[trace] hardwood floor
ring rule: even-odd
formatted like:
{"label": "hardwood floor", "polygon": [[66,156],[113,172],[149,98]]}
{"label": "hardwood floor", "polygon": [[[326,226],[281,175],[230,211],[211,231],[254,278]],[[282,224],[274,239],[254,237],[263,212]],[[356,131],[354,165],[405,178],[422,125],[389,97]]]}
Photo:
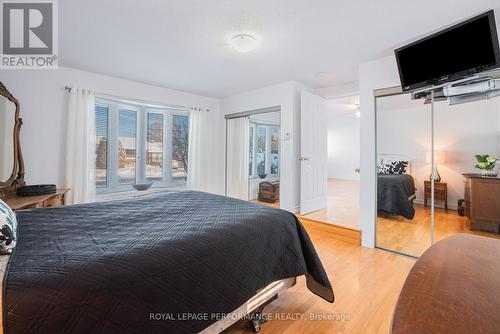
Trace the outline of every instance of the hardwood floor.
{"label": "hardwood floor", "polygon": [[[377,223],[377,246],[416,256],[420,256],[431,244],[431,214],[430,207],[425,207],[421,205],[415,205],[416,213],[413,220],[408,220],[400,216],[379,216]],[[457,233],[469,233],[496,238],[500,238],[500,235],[492,233],[479,231],[470,231],[470,226],[466,218],[458,215],[456,211],[450,210],[436,209],[435,214],[435,242]]]}
{"label": "hardwood floor", "polygon": [[328,188],[327,207],[323,209],[305,215],[302,217],[309,219],[328,223],[359,230],[359,213],[360,209],[359,204],[359,181],[344,180],[336,179],[328,179]]}
{"label": "hardwood floor", "polygon": [[[327,234],[310,229],[309,234],[316,248],[333,286],[335,295],[335,302],[331,304],[314,295],[306,288],[304,277],[299,277],[297,284],[265,308],[264,313],[270,315],[270,321],[262,326],[262,333],[384,333],[388,333],[392,317],[392,313],[401,288],[407,275],[415,260],[374,249],[369,249],[331,237]],[[245,327],[244,323],[240,323],[234,328],[230,329],[226,333],[254,333],[251,329]],[[323,316],[323,320],[317,319]]]}

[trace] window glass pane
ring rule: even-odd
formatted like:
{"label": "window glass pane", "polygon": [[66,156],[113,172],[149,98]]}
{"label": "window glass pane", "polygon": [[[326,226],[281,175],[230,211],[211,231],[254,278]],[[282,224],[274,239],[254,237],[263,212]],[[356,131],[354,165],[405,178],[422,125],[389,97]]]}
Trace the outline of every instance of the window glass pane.
{"label": "window glass pane", "polygon": [[163,144],[164,122],[163,114],[155,113],[148,113],[147,124],[147,142],[146,173],[146,179],[150,182],[158,182],[163,180]]}
{"label": "window glass pane", "polygon": [[186,180],[188,171],[188,147],[189,125],[189,117],[182,115],[173,115],[172,134],[172,179],[177,180]]}
{"label": "window glass pane", "polygon": [[107,153],[108,131],[108,106],[95,105],[96,127],[96,188],[105,188],[107,185]]}
{"label": "window glass pane", "polygon": [[271,163],[270,170],[271,174],[279,174],[279,143],[280,129],[277,127],[272,127],[271,130]]}
{"label": "window glass pane", "polygon": [[264,127],[257,127],[257,156],[256,160],[257,166],[257,174],[260,176],[266,174],[265,166],[266,160],[266,128]]}
{"label": "window glass pane", "polygon": [[137,124],[137,114],[135,111],[123,110],[119,110],[119,127],[118,150],[118,182],[121,184],[130,184],[136,182],[136,156]]}
{"label": "window glass pane", "polygon": [[254,129],[256,129],[252,126],[253,127],[250,127],[249,147],[249,175],[251,176],[253,173],[253,158],[254,144]]}

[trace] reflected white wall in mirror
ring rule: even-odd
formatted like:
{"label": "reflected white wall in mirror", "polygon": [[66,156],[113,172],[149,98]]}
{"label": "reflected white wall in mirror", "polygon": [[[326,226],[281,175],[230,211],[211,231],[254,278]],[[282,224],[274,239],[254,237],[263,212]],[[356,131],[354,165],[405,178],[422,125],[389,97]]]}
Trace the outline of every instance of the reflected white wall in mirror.
{"label": "reflected white wall in mirror", "polygon": [[[377,162],[392,155],[397,159],[407,159],[412,164],[409,173],[413,178],[416,190],[415,199],[411,201],[416,215],[409,219],[399,212],[378,212],[376,231],[377,247],[419,257],[431,244],[431,232],[435,242],[457,233],[471,233],[500,239],[500,234],[486,230],[472,229],[469,219],[460,215],[458,209],[463,207],[462,200],[466,198],[464,174],[480,173],[475,167],[477,154],[500,157],[500,97],[457,105],[449,105],[447,101],[434,102],[434,118],[431,118],[431,104],[424,104],[422,100],[411,100],[409,93],[389,96],[377,97],[376,102]],[[431,203],[431,185],[430,180],[432,155],[441,178],[440,183],[435,183],[435,202]],[[381,205],[380,198],[380,174],[378,174],[377,204],[379,209]],[[434,212],[434,231],[431,224],[431,213]],[[430,141],[434,134],[434,146]],[[499,203],[490,203],[493,207]]]}
{"label": "reflected white wall in mirror", "polygon": [[0,182],[4,182],[10,178],[13,170],[14,160],[14,147],[13,138],[15,122],[15,104],[8,100],[8,99],[0,95]]}
{"label": "reflected white wall in mirror", "polygon": [[[389,169],[382,168],[378,171],[377,180],[377,202],[378,214],[376,230],[377,236],[377,247],[383,248],[414,256],[420,256],[431,244],[431,227],[430,220],[431,212],[430,201],[428,206],[424,208],[424,182],[429,180],[430,166],[426,161],[426,153],[432,149],[431,134],[431,110],[430,105],[424,105],[422,100],[412,100],[410,94],[395,95],[378,97],[376,101],[377,163],[381,166],[388,166]],[[402,161],[408,164],[406,170],[403,175],[395,174],[390,170],[391,162]]]}
{"label": "reflected white wall in mirror", "polygon": [[[448,208],[456,209],[458,200],[464,198],[463,173],[476,173],[479,171],[473,167],[476,163],[474,155],[479,154],[486,154],[498,157],[500,152],[500,97],[489,100],[479,101],[450,106],[447,102],[436,102],[434,115],[435,133],[435,152],[446,152],[446,161],[438,165],[442,181],[447,183],[448,193]],[[442,207],[441,203],[436,203],[437,207]]]}

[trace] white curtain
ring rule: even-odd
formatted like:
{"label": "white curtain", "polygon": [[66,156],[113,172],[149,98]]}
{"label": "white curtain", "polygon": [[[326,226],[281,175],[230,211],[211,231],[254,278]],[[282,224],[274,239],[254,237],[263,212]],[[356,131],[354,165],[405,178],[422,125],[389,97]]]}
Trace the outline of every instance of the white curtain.
{"label": "white curtain", "polygon": [[248,200],[249,184],[249,132],[250,124],[249,117],[239,117],[241,118],[229,119],[227,123],[227,196],[244,200]]}
{"label": "white curtain", "polygon": [[191,110],[189,122],[189,134],[188,157],[188,166],[187,187],[191,190],[201,190],[202,166],[201,162],[202,158],[202,137],[203,127],[202,129],[204,112]]}
{"label": "white curtain", "polygon": [[67,113],[66,157],[65,176],[65,187],[71,189],[67,197],[68,204],[74,204],[90,202],[95,199],[95,151],[96,147],[95,120],[95,94],[91,91],[73,87],[69,94],[69,103]]}

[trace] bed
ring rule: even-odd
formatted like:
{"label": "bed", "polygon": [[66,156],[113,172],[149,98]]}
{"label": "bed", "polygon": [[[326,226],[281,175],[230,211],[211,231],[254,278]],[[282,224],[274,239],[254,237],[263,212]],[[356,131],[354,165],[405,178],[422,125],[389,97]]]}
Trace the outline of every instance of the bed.
{"label": "bed", "polygon": [[[377,178],[377,208],[379,213],[391,215],[398,215],[410,220],[414,218],[415,210],[413,202],[416,197],[416,190],[414,178],[411,174],[411,160],[407,157],[403,155],[379,155],[380,159],[378,163],[379,164]],[[405,168],[394,171],[389,168],[380,167],[388,162],[390,164],[399,161],[403,161],[407,163]]]}
{"label": "bed", "polygon": [[306,231],[294,215],[285,211],[212,194],[190,191],[175,193],[164,193],[137,199],[22,211],[18,213],[18,239],[16,248],[10,258],[3,285],[3,319],[4,333],[36,332],[41,333],[191,333],[199,332],[216,333],[231,325],[237,318],[220,316],[230,314],[243,315],[257,309],[292,285],[298,276],[305,275],[307,286],[311,291],[329,302],[334,300],[332,287]]}

